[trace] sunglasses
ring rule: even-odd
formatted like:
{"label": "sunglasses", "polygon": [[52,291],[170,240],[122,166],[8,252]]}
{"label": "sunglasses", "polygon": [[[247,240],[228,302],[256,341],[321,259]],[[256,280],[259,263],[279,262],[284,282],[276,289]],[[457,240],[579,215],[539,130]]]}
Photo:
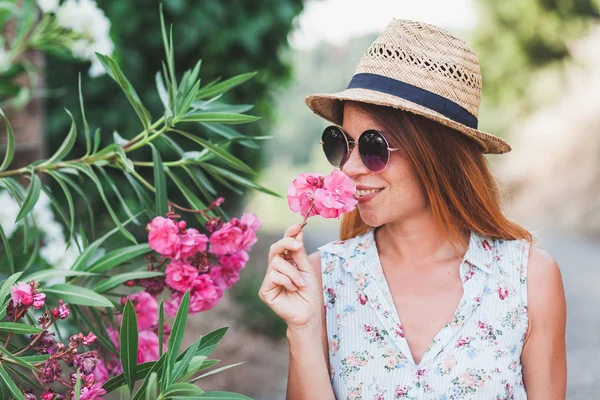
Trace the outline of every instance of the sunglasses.
{"label": "sunglasses", "polygon": [[331,125],[323,131],[321,142],[323,150],[329,162],[336,168],[341,168],[349,158],[357,142],[358,144],[358,151],[362,162],[365,168],[374,173],[382,172],[386,167],[389,161],[390,156],[390,152],[400,150],[397,148],[390,148],[387,140],[380,131],[371,129],[364,132],[359,136],[358,141],[352,140],[340,127]]}

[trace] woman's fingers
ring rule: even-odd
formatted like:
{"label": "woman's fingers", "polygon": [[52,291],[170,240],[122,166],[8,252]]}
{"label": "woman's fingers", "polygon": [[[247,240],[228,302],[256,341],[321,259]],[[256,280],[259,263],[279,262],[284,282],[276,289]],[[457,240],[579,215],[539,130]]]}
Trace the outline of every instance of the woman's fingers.
{"label": "woman's fingers", "polygon": [[306,286],[306,281],[301,275],[299,270],[283,259],[277,256],[272,263],[272,268],[276,271],[285,275],[289,278],[296,287],[302,287]]}
{"label": "woman's fingers", "polygon": [[270,264],[275,256],[282,256],[286,250],[290,250],[291,252],[299,250],[303,247],[303,243],[291,237],[284,237],[284,238],[273,244],[270,248],[268,260],[269,264]]}
{"label": "woman's fingers", "polygon": [[269,271],[269,280],[275,285],[281,286],[285,287],[288,291],[297,291],[298,288],[287,275],[275,270]]}
{"label": "woman's fingers", "polygon": [[293,237],[297,235],[301,230],[302,226],[301,224],[296,224],[287,228],[284,234],[284,237]]}

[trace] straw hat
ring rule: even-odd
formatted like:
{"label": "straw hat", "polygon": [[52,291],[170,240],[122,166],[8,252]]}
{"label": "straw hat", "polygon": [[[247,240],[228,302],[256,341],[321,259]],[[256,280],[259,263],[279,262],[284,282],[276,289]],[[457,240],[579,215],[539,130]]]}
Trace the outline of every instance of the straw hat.
{"label": "straw hat", "polygon": [[501,154],[511,151],[510,145],[501,138],[477,129],[482,83],[480,68],[476,55],[465,42],[453,36],[446,31],[432,25],[415,21],[394,19],[364,54],[347,89],[339,93],[309,95],[306,99],[306,104],[317,114],[333,123],[340,124],[335,111],[344,100],[349,100],[397,108],[423,116],[453,129],[477,141],[483,148],[483,152]]}

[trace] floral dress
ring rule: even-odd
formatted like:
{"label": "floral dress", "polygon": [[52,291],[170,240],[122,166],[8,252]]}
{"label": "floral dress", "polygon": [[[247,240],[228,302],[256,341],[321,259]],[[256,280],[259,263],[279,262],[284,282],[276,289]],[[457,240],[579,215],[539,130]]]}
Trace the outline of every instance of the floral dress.
{"label": "floral dress", "polygon": [[460,266],[460,272],[464,293],[452,320],[445,325],[435,337],[418,365],[414,362],[381,265],[372,229],[364,234],[345,241],[332,242],[320,248],[328,341],[331,381],[337,399],[375,400],[400,399],[454,400],[465,399],[506,400],[527,398],[523,382],[520,358],[528,326],[526,281],[529,243],[523,240],[506,241],[484,237],[473,232],[465,255]]}

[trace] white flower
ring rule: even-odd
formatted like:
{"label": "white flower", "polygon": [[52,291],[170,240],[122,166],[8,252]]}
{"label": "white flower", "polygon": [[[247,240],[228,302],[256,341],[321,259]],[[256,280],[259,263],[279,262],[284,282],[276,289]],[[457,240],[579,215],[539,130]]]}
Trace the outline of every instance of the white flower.
{"label": "white flower", "polygon": [[16,217],[21,209],[18,204],[6,190],[2,190],[0,193],[0,204],[2,205],[0,208],[0,225],[4,231],[5,234],[9,239],[17,229],[18,225],[15,221]]}
{"label": "white flower", "polygon": [[114,45],[110,37],[110,22],[102,10],[98,8],[96,3],[91,0],[66,0],[59,8],[56,12],[57,23],[61,26],[70,30],[79,35],[83,36],[83,38],[74,42],[71,50],[75,56],[81,58],[91,61],[92,65],[89,71],[89,75],[93,77],[100,75],[105,72],[95,54],[96,52],[107,55],[111,55],[114,50]]}
{"label": "white flower", "polygon": [[59,5],[59,0],[37,0],[37,4],[43,13],[54,13],[58,7]]}

